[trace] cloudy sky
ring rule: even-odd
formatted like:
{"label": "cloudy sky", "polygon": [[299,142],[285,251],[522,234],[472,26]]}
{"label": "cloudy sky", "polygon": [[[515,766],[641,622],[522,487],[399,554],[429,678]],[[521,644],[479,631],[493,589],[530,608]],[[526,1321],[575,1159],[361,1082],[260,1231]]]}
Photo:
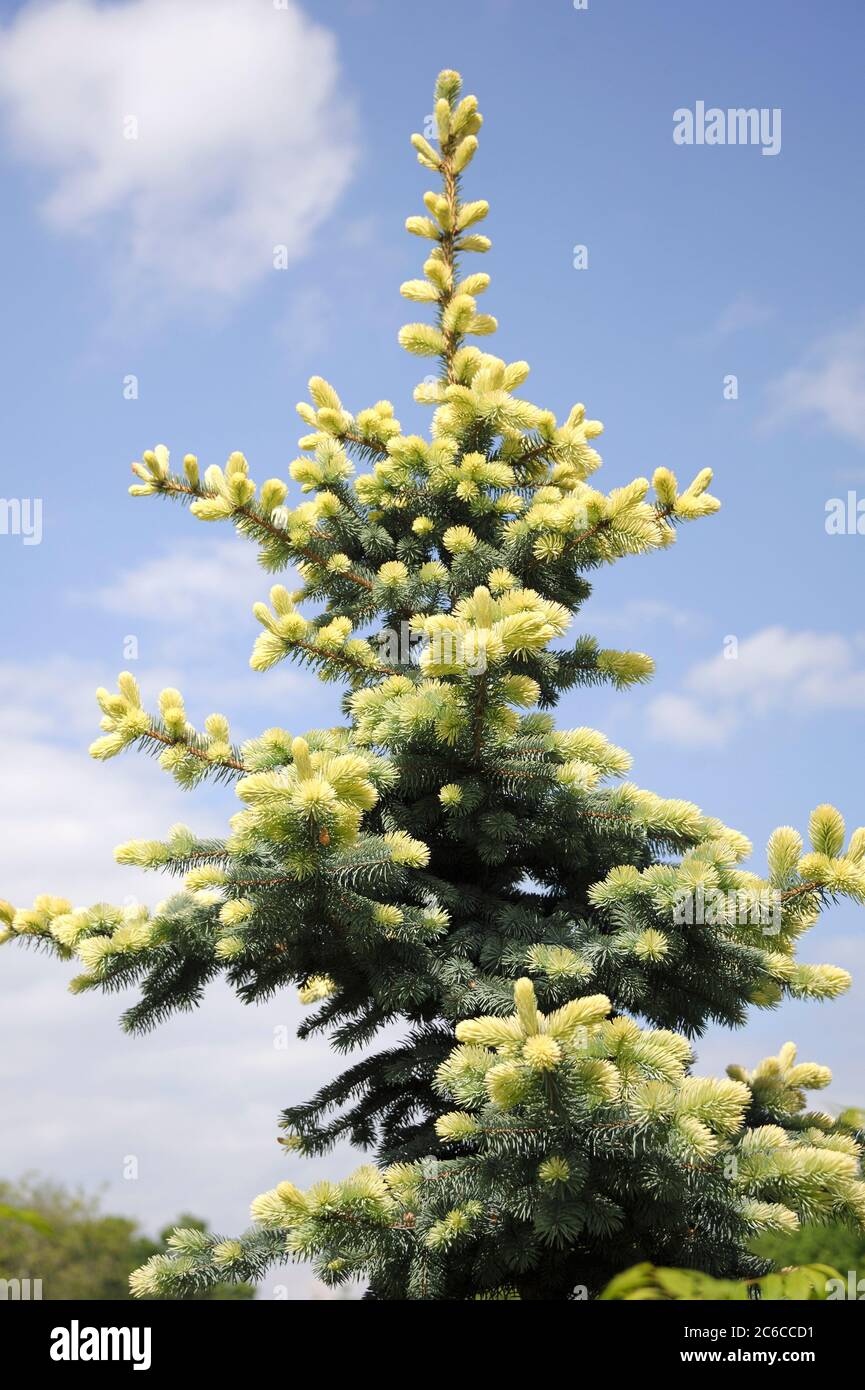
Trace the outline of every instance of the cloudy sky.
{"label": "cloudy sky", "polygon": [[[605,423],[603,485],[610,488],[665,463],[685,477],[710,464],[724,511],[681,534],[675,549],[603,572],[578,624],[612,645],[644,648],[657,658],[657,679],[637,694],[579,693],[562,702],[562,725],[593,723],[635,754],[634,780],[664,795],[688,797],[762,844],[777,823],[805,826],[814,803],[832,800],[854,825],[864,822],[865,626],[861,600],[865,537],[855,533],[855,502],[865,498],[865,290],[861,275],[862,190],[850,156],[865,144],[859,70],[865,16],[856,0],[731,0],[720,9],[683,0],[598,0],[415,5],[396,0],[182,0],[0,2],[0,157],[4,177],[1,496],[41,506],[41,529],[0,536],[5,639],[0,654],[0,895],[22,905],[45,890],[86,902],[161,892],[111,860],[117,841],[161,833],[177,819],[217,832],[233,809],[230,792],[183,794],[147,759],[92,765],[84,750],[97,725],[92,690],[129,665],[151,697],[167,682],[183,689],[194,722],[220,708],[243,737],[277,722],[294,731],[338,719],[335,693],[287,669],[256,677],[246,666],[256,628],[249,607],[267,589],[250,550],[171,507],[127,498],[128,462],[158,441],[213,463],[242,448],[257,479],[284,475],[301,431],[293,409],[313,371],[333,381],[351,409],[392,398],[405,425],[426,424],[409,397],[418,369],[395,345],[406,311],[396,287],[419,269],[419,243],[401,230],[427,186],[407,142],[423,122],[438,68],[459,66],[487,117],[468,188],[492,202],[489,307],[502,324],[493,350],[532,363],[529,396],[563,416],[577,399]],[[308,1094],[336,1065],[323,1043],[274,1045],[299,1014],[291,998],[251,1011],[216,989],[201,1010],[139,1040],[117,1029],[118,1000],[69,997],[62,968],[33,953],[3,951],[0,1062],[3,1175],[32,1171],[107,1190],[106,1204],[155,1228],[184,1208],[231,1232],[245,1226],[249,1198],[285,1176],[307,1184],[312,1165],[286,1163],[274,1144],[277,1111]],[[861,1014],[865,988],[865,921],[841,906],[810,935],[803,956],[852,968],[857,984],[843,1001],[757,1014],[743,1034],[711,1033],[699,1047],[702,1069],[753,1063],[793,1036],[805,1055],[833,1067],[835,1105],[865,1101]],[[674,110],[706,106],[781,109],[781,149],[674,144]],[[850,533],[827,533],[827,505],[852,493]],[[345,1172],[350,1154],[315,1163],[317,1175]],[[306,1274],[285,1276],[292,1297],[309,1290]],[[128,1156],[138,1159],[138,1179],[123,1178]],[[574,269],[575,247],[586,247],[587,269]]]}

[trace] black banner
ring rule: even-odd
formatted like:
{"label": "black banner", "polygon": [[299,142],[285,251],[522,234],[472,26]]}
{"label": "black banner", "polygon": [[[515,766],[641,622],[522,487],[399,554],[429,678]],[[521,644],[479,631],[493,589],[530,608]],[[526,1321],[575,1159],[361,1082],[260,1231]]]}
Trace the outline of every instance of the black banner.
{"label": "black banner", "polygon": [[[183,1373],[307,1376],[318,1361],[330,1371],[351,1354],[355,1370],[362,1368],[369,1336],[375,1337],[376,1361],[391,1335],[407,1374],[416,1374],[408,1344],[413,1316],[436,1316],[436,1327],[455,1316],[455,1306],[402,1304],[398,1313],[369,1301],[258,1302],[108,1303],[7,1301],[0,1304],[0,1328],[6,1350],[39,1376],[94,1378],[105,1372],[147,1376]],[[609,1356],[617,1374],[623,1369],[690,1367],[699,1374],[709,1365],[734,1371],[741,1366],[757,1366],[769,1371],[804,1365],[821,1371],[855,1362],[864,1329],[853,1300],[821,1302],[663,1302],[598,1303],[520,1307],[513,1303],[472,1305],[472,1329],[482,1334],[496,1329],[496,1339],[484,1348],[483,1359],[495,1359],[498,1347],[515,1349],[523,1317],[528,1331],[539,1317],[567,1343],[574,1338],[574,1355],[589,1337],[596,1357]],[[508,1316],[506,1347],[497,1328],[497,1307]],[[349,1344],[341,1321],[347,1307],[352,1321]]]}

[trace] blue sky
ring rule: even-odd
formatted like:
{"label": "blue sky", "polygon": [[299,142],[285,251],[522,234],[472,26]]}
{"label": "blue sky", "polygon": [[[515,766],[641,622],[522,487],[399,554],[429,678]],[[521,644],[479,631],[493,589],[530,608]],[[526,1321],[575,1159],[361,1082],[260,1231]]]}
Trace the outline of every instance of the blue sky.
{"label": "blue sky", "polygon": [[[0,666],[0,894],[22,904],[44,890],[87,901],[160,890],[112,864],[112,845],[181,820],[217,830],[233,809],[229,793],[180,794],[148,759],[92,766],[84,751],[97,723],[91,689],[131,665],[151,697],[167,682],[181,686],[194,720],[221,708],[243,736],[277,722],[295,731],[338,718],[335,694],[286,669],[259,677],[246,668],[256,626],[248,609],[268,587],[242,543],[163,504],[128,499],[128,462],[158,441],[212,463],[242,448],[257,479],[284,475],[301,430],[293,409],[313,371],[333,381],[352,410],[389,397],[404,425],[425,428],[425,413],[410,400],[419,365],[397,348],[396,330],[411,315],[396,289],[420,267],[423,246],[401,230],[428,185],[407,140],[423,123],[437,69],[458,66],[486,115],[469,194],[491,200],[488,308],[501,322],[491,350],[533,364],[525,395],[563,416],[577,399],[605,423],[599,484],[608,489],[665,463],[685,479],[711,465],[722,513],[682,531],[673,550],[603,571],[576,627],[656,657],[656,680],[636,694],[576,693],[562,702],[561,724],[594,724],[631,750],[638,784],[693,800],[763,844],[775,824],[805,825],[815,803],[832,800],[854,826],[865,821],[861,750],[865,696],[865,627],[861,612],[863,536],[826,534],[826,503],[851,491],[865,500],[865,289],[861,278],[862,8],[853,0],[728,0],[727,5],[553,0],[424,6],[377,0],[279,7],[266,0],[0,3],[0,155],[4,184],[3,460],[0,496],[42,500],[42,543],[0,533],[5,638]],[[298,1016],[291,1000],[252,1012],[217,991],[201,1013],[141,1042],[119,1035],[116,1000],[70,999],[60,969],[29,953],[5,951],[0,1074],[11,1124],[3,1171],[33,1169],[107,1189],[111,1204],[155,1225],[190,1206],[229,1230],[244,1225],[248,1198],[289,1173],[273,1142],[276,1113],[333,1071],[322,1044],[275,1050],[272,1030]],[[862,915],[842,905],[813,930],[802,955],[852,969],[855,989],[840,1002],[756,1014],[743,1034],[710,1033],[699,1050],[701,1069],[753,1063],[792,1036],[807,1056],[833,1067],[835,1104],[865,1101],[860,1018],[865,970]],[[674,145],[673,111],[696,105],[781,109],[782,147]],[[125,1155],[141,1156],[139,1181],[122,1180]],[[588,247],[588,269],[573,269],[575,245]],[[288,268],[272,267],[276,245],[288,247]],[[724,399],[727,376],[737,377],[738,398]],[[123,655],[128,636],[138,640],[136,663]],[[316,1169],[344,1172],[345,1154]]]}

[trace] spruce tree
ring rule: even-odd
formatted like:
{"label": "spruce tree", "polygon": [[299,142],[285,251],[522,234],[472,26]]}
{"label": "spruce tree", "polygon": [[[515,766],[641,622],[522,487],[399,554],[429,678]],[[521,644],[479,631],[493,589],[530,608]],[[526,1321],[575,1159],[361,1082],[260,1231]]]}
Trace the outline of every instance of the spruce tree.
{"label": "spruce tree", "polygon": [[[298,411],[307,430],[289,474],[309,500],[291,499],[281,478],[255,486],[242,453],[202,472],[192,454],[173,472],[165,446],[143,453],[131,493],[184,502],[199,521],[230,521],[270,571],[295,570],[301,587],[274,586],[254,611],[261,626],[250,664],[262,673],[287,657],[345,685],[345,726],[298,733],[275,727],[238,747],[221,713],[193,727],[177,689],[164,690],[150,713],[130,673],[99,694],[103,732],[90,751],[106,760],[133,746],[152,753],[183,788],[211,779],[232,784],[241,804],[224,839],[203,839],[176,825],[163,842],[133,841],[117,848],[118,862],[181,875],[183,886],[151,911],[39,897],[30,910],[1,905],[5,937],[35,942],[84,965],[72,990],[139,988],[123,1026],[139,1031],[199,1002],[209,981],[222,974],[247,1004],[294,986],[313,1010],[300,1035],[326,1030],[336,1049],[362,1055],[315,1097],[282,1113],[282,1145],[312,1157],[345,1136],[376,1159],[341,1183],[280,1184],[253,1202],[254,1229],[237,1241],[187,1229],[132,1278],[135,1293],[171,1295],[227,1278],[256,1280],[287,1253],[310,1260],[330,1283],[361,1276],[374,1299],[563,1298],[597,1294],[615,1272],[646,1259],[726,1278],[759,1275],[767,1266],[748,1251],[755,1235],[826,1219],[865,1223],[857,1134],[806,1104],[805,1091],[828,1084],[826,1068],[798,1063],[792,1043],[750,1072],[734,1066],[725,1080],[694,1076],[691,1042],[711,1021],[741,1026],[750,1007],[773,1008],[785,997],[831,999],[850,984],[845,970],[796,962],[796,941],[835,896],[865,899],[865,828],[847,838],[841,814],[825,805],[811,815],[809,851],[789,826],[771,835],[766,877],[745,869],[750,842],[688,801],[663,799],[624,779],[631,759],[591,727],[558,730],[551,712],[563,693],[605,681],[620,690],[650,677],[652,659],[568,632],[601,566],[672,545],[679,525],[716,512],[706,468],[683,490],[667,467],[606,493],[593,486],[601,425],[576,404],[563,421],[517,394],[530,372],[526,362],[506,363],[474,344],[497,327],[476,305],[490,278],[463,261],[488,249],[486,201],[463,199],[463,177],[477,150],[481,115],[455,72],[441,72],[435,90],[436,143],[414,134],[417,159],[439,184],[405,226],[428,247],[422,275],[401,292],[432,315],[401,329],[401,346],[434,368],[413,394],[433,411],[430,437],[404,433],[388,400],[351,414],[331,384],[315,376]],[[377,1049],[378,1030],[400,1021],[403,1040]]]}

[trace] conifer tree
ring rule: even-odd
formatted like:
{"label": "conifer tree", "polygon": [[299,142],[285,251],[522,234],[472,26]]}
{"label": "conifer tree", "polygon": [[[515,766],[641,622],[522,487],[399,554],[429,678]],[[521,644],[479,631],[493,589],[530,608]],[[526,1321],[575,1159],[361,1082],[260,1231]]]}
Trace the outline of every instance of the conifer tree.
{"label": "conifer tree", "polygon": [[[336,1049],[362,1055],[313,1098],[282,1113],[282,1145],[312,1157],[345,1136],[376,1159],[342,1183],[280,1184],[253,1202],[254,1229],[237,1240],[185,1229],[132,1279],[139,1295],[174,1294],[227,1278],[256,1280],[287,1253],[310,1260],[330,1283],[361,1276],[375,1299],[595,1297],[611,1276],[640,1259],[684,1266],[726,1279],[760,1274],[768,1267],[747,1252],[754,1235],[824,1218],[865,1224],[857,1133],[806,1105],[805,1092],[828,1084],[826,1068],[797,1062],[792,1043],[750,1072],[734,1066],[721,1081],[692,1074],[692,1041],[711,1021],[741,1026],[750,1006],[773,1009],[784,997],[832,999],[850,979],[837,967],[796,963],[796,943],[831,898],[865,899],[865,828],[847,838],[842,815],[829,805],[812,813],[809,850],[789,826],[771,836],[765,877],[741,867],[752,851],[746,837],[686,801],[663,799],[625,779],[631,759],[591,727],[558,730],[551,712],[562,693],[604,681],[622,690],[651,676],[652,659],[569,631],[601,566],[672,545],[679,525],[717,511],[708,468],[682,489],[668,467],[605,493],[593,485],[601,425],[576,404],[563,421],[519,395],[530,369],[481,350],[497,321],[477,307],[490,279],[464,262],[487,249],[487,202],[463,198],[463,179],[477,149],[482,116],[455,72],[442,72],[435,88],[436,143],[414,134],[417,159],[438,184],[405,226],[427,246],[422,276],[402,285],[402,294],[432,314],[401,329],[401,346],[435,367],[414,392],[433,412],[429,437],[404,433],[387,399],[352,414],[329,382],[315,376],[298,411],[307,430],[289,474],[309,500],[297,502],[281,478],[255,486],[242,453],[201,471],[193,454],[174,472],[165,446],[143,453],[131,493],[185,503],[201,522],[227,522],[258,548],[264,569],[300,575],[294,592],[277,582],[254,612],[261,626],[250,662],[261,673],[289,658],[344,686],[345,726],[299,733],[275,727],[238,747],[222,713],[192,726],[178,690],[165,689],[149,712],[130,673],[97,694],[104,718],[92,755],[105,760],[133,747],[152,753],[183,788],[211,778],[232,785],[241,804],[224,839],[203,839],[176,825],[163,841],[130,841],[116,850],[118,862],[180,875],[182,887],[151,910],[39,897],[31,909],[0,905],[5,938],[35,942],[83,964],[72,990],[139,988],[123,1026],[140,1031],[200,1002],[207,983],[222,973],[247,1004],[294,986],[314,1011],[299,1033],[328,1032]],[[401,1021],[402,1041],[377,1049],[378,1030]]]}

